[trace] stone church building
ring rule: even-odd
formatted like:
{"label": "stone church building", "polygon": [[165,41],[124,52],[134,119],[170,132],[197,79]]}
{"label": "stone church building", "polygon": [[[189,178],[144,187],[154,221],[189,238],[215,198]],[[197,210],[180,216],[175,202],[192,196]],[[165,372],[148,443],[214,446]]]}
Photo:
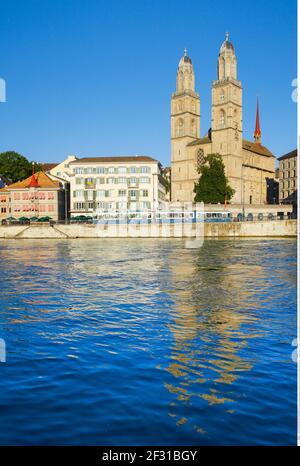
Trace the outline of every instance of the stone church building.
{"label": "stone church building", "polygon": [[191,59],[186,50],[178,65],[176,84],[176,92],[172,94],[171,105],[171,201],[189,202],[194,200],[194,185],[199,179],[198,169],[204,162],[204,157],[210,153],[218,153],[222,156],[230,186],[236,191],[230,202],[236,204],[263,204],[267,202],[267,186],[266,179],[275,178],[275,156],[265,147],[261,143],[261,136],[259,120],[259,111],[257,106],[256,122],[254,141],[243,140],[243,127],[242,84],[237,78],[237,62],[233,44],[229,41],[228,34],[220,49],[217,66],[217,80],[213,81],[212,90],[211,128],[204,137],[200,137],[200,96],[195,90],[195,77]]}

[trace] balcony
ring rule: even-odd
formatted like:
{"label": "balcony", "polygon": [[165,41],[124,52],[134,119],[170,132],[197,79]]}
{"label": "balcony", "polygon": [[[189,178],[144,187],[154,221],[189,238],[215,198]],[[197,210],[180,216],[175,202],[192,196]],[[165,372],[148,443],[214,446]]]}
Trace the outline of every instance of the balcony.
{"label": "balcony", "polygon": [[85,182],[85,189],[95,189],[96,187],[96,183],[94,182]]}

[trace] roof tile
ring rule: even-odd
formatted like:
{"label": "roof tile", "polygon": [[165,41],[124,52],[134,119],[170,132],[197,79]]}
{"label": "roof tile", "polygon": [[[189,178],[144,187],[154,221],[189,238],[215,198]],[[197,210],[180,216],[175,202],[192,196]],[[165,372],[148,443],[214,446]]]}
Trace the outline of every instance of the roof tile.
{"label": "roof tile", "polygon": [[158,162],[157,160],[147,156],[116,156],[114,157],[86,157],[72,161],[70,164],[74,164],[95,163],[130,163],[149,162],[147,163],[154,162]]}
{"label": "roof tile", "polygon": [[[59,181],[55,181],[53,180],[46,174],[42,171],[39,171],[34,175],[38,184],[40,188],[57,188],[61,187]],[[32,176],[32,174],[30,177],[26,178],[27,179],[12,184],[8,186],[9,190],[16,189],[29,188],[31,182]]]}

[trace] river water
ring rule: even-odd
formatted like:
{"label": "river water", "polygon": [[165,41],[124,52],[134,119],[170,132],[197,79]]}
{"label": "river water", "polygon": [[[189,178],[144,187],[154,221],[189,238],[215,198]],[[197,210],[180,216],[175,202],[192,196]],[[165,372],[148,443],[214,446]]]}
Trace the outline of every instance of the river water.
{"label": "river water", "polygon": [[74,240],[5,240],[0,242],[0,293],[1,297],[0,336],[6,342],[6,362],[0,363],[0,444],[23,445],[296,445],[296,365],[292,360],[292,342],[296,335],[296,240],[282,239],[206,240],[201,249],[185,249],[183,241],[175,239],[78,239]]}

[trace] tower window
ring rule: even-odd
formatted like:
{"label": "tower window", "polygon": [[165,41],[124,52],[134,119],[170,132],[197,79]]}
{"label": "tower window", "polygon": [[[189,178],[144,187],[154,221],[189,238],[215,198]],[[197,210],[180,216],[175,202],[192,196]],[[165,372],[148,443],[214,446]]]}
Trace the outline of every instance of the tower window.
{"label": "tower window", "polygon": [[224,79],[225,77],[225,61],[224,57],[222,57],[221,62],[221,79]]}
{"label": "tower window", "polygon": [[195,121],[193,118],[191,121],[191,135],[193,135],[193,137],[196,133],[196,126]]}
{"label": "tower window", "polygon": [[220,128],[224,128],[225,124],[225,111],[221,109],[220,111],[219,120],[219,126]]}
{"label": "tower window", "polygon": [[183,73],[181,70],[178,74],[177,85],[178,89],[177,89],[179,92],[183,90]]}
{"label": "tower window", "polygon": [[183,136],[184,128],[184,123],[182,119],[181,118],[177,121],[176,126],[176,136],[178,137]]}
{"label": "tower window", "polygon": [[225,98],[225,94],[223,89],[221,89],[220,92],[220,102],[224,102]]}

